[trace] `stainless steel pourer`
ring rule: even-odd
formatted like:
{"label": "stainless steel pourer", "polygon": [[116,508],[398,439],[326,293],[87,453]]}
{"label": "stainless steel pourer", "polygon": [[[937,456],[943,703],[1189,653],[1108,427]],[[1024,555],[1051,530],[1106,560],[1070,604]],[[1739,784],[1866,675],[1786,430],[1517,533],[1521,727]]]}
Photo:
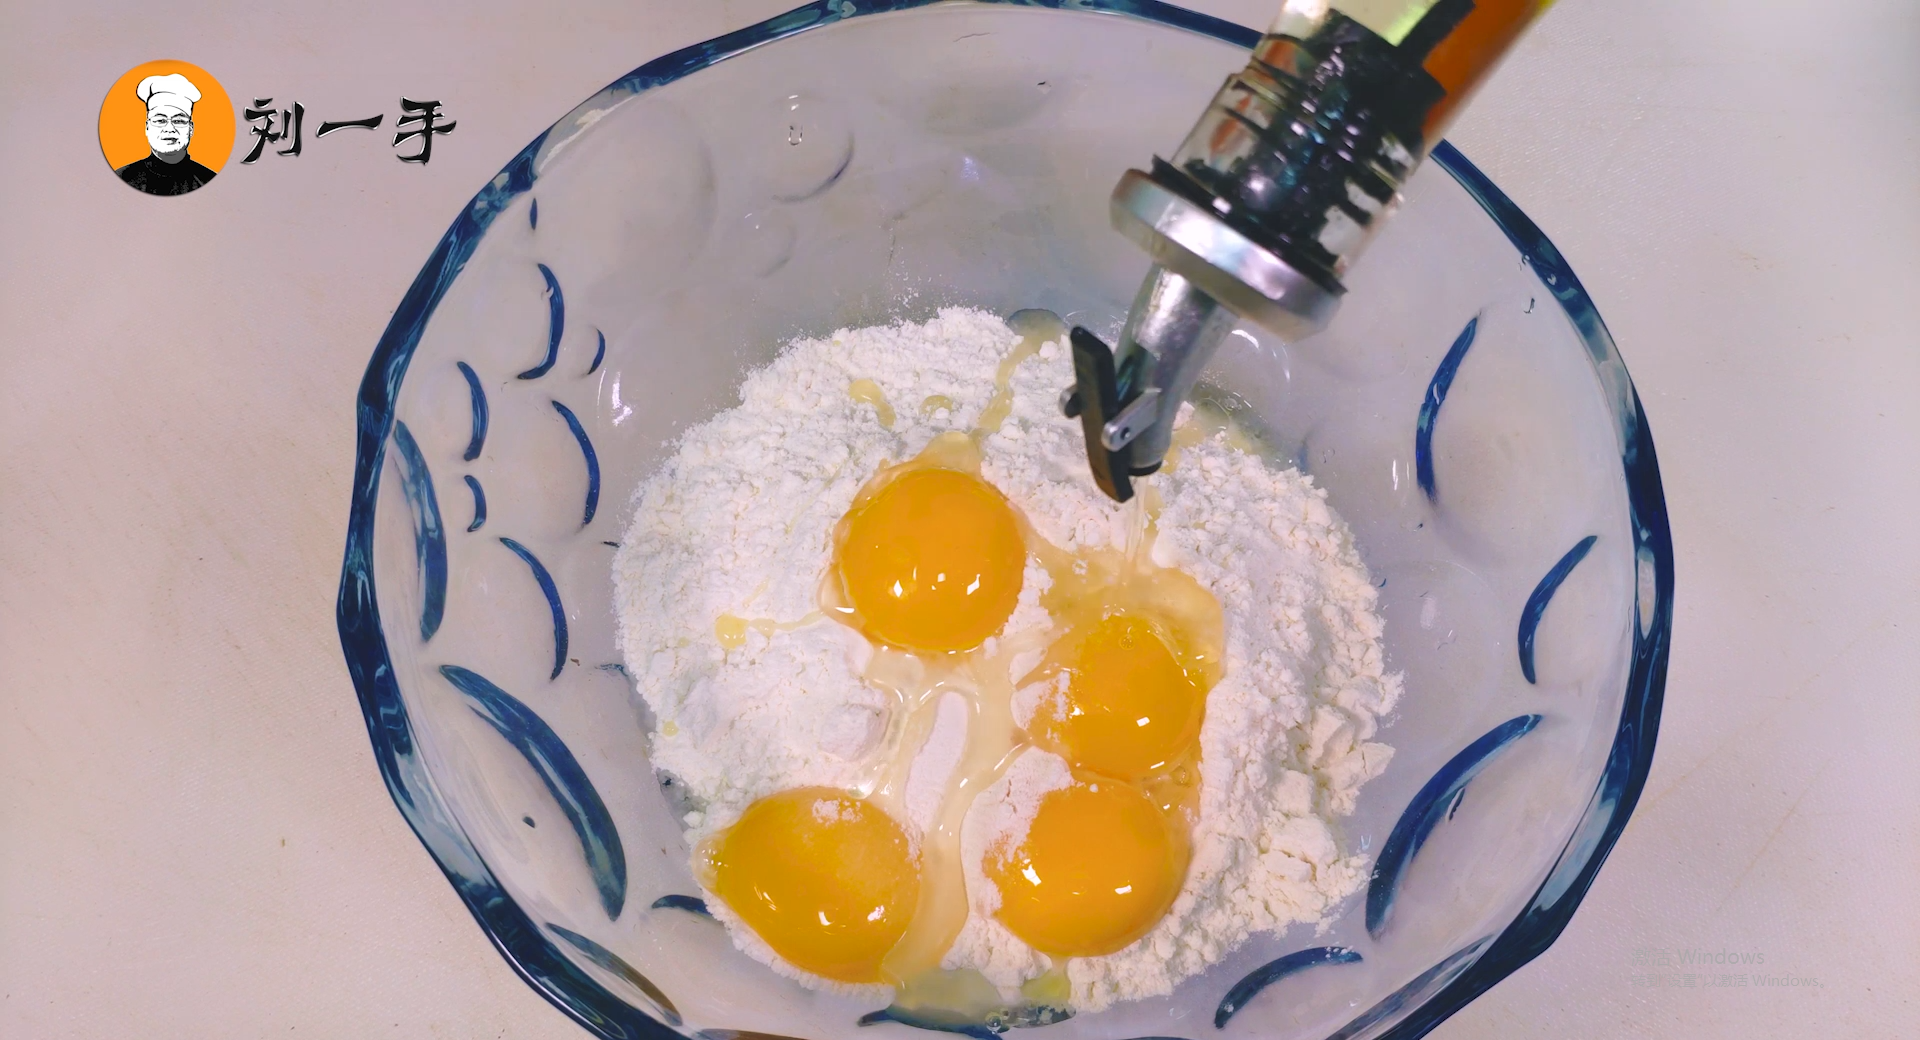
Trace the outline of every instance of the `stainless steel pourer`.
{"label": "stainless steel pourer", "polygon": [[1245,319],[1291,342],[1326,326],[1345,291],[1340,279],[1397,203],[1401,186],[1428,151],[1429,119],[1447,94],[1423,66],[1430,49],[1475,9],[1472,0],[1436,0],[1396,43],[1325,4],[1290,0],[1280,18],[1254,49],[1246,67],[1228,78],[1170,162],[1156,157],[1150,170],[1128,170],[1112,194],[1109,212],[1115,228],[1146,251],[1154,264],[1135,297],[1114,350],[1083,327],[1071,331],[1076,383],[1062,394],[1062,411],[1082,421],[1090,467],[1102,490],[1119,502],[1132,497],[1132,479],[1156,472],[1164,462],[1180,406],[1227,335]]}

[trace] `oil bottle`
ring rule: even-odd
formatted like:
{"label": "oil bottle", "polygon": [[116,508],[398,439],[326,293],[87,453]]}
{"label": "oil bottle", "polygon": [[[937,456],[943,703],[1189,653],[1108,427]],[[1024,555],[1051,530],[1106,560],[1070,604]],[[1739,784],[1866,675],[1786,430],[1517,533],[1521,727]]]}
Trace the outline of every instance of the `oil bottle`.
{"label": "oil bottle", "polygon": [[1240,318],[1256,322],[1292,341],[1325,326],[1345,291],[1341,279],[1398,204],[1400,189],[1497,62],[1552,0],[1288,0],[1242,69],[1230,76],[1172,156],[1126,173],[1111,196],[1115,227],[1147,251],[1154,265],[1135,298],[1116,351],[1082,328],[1072,335],[1077,383],[1063,395],[1063,410],[1082,419],[1095,480],[1117,501],[1131,497],[1130,478],[1157,471],[1166,454],[1177,409],[1217,347]]}

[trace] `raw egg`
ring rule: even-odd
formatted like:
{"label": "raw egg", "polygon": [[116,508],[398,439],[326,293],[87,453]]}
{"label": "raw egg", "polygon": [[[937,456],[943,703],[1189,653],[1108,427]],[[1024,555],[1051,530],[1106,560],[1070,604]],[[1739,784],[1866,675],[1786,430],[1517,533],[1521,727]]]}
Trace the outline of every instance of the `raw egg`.
{"label": "raw egg", "polygon": [[900,824],[879,807],[836,789],[809,787],[778,792],[752,804],[709,852],[710,888],[781,957],[804,971],[846,983],[881,982],[881,961],[905,933],[918,901],[921,883],[919,856]]}
{"label": "raw egg", "polygon": [[1068,667],[1059,677],[1062,693],[1044,705],[1032,723],[1037,735],[1081,768],[1124,780],[1139,780],[1170,765],[1193,747],[1200,733],[1206,691],[1189,676],[1158,626],[1140,615],[1123,613],[1107,616],[1075,640]]}
{"label": "raw egg", "polygon": [[1185,831],[1136,786],[1111,780],[1083,778],[1044,795],[1024,839],[988,856],[984,868],[1002,896],[997,918],[1033,949],[1057,957],[1100,956],[1116,952],[1144,936],[1166,914],[1184,881],[1189,853]]}
{"label": "raw egg", "polygon": [[843,523],[836,564],[844,595],[862,630],[876,641],[914,652],[949,653],[973,649],[1000,630],[1015,608],[1022,586],[1026,552],[1018,519],[1004,495],[978,476],[959,470],[928,466],[913,468],[894,477],[849,511]]}

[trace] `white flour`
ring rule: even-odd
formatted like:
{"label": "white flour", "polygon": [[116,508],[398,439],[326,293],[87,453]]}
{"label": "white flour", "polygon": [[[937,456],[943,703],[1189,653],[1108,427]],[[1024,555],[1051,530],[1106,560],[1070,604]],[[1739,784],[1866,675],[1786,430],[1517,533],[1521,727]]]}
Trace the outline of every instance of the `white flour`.
{"label": "white flour", "polygon": [[[929,323],[853,330],[794,344],[743,383],[740,405],[685,433],[674,456],[635,493],[635,516],[614,563],[621,638],[629,670],[657,720],[652,761],[679,779],[698,808],[685,818],[693,842],[727,825],[756,798],[797,786],[853,787],[871,775],[893,703],[860,680],[871,651],[859,635],[831,621],[808,623],[829,558],[831,529],[880,466],[913,455],[938,433],[972,428],[991,394],[994,366],[1018,339],[997,316],[950,308]],[[1219,598],[1227,625],[1226,675],[1208,694],[1202,737],[1202,787],[1189,878],[1170,912],[1146,937],[1116,954],[1066,963],[1077,1010],[1165,993],[1255,933],[1318,920],[1365,882],[1366,860],[1339,849],[1329,821],[1352,810],[1359,787],[1385,767],[1392,750],[1370,738],[1401,692],[1399,677],[1384,674],[1375,595],[1345,527],[1306,477],[1272,468],[1218,434],[1182,449],[1169,470],[1149,481],[1163,500],[1154,562],[1186,571]],[[1078,425],[1058,415],[1057,392],[1073,380],[1067,350],[1052,344],[1014,371],[1012,415],[985,443],[983,476],[1023,510],[1040,536],[1069,551],[1124,544],[1126,511],[1103,497],[1088,477]],[[1053,756],[1030,751],[977,801],[962,836],[973,913],[944,963],[982,971],[1008,995],[1049,966],[990,916],[998,898],[976,862],[994,832],[1022,831],[1042,792],[1059,783],[1066,766]],[[944,706],[907,783],[907,813],[917,825],[931,815],[965,738],[965,712]],[[1036,599],[1046,571],[1034,565],[1007,633],[1048,622]],[[875,381],[895,414],[891,430],[848,389],[855,379]],[[802,977],[731,919],[736,944],[787,974]],[[721,616],[750,619],[742,645],[725,650],[714,627]]]}

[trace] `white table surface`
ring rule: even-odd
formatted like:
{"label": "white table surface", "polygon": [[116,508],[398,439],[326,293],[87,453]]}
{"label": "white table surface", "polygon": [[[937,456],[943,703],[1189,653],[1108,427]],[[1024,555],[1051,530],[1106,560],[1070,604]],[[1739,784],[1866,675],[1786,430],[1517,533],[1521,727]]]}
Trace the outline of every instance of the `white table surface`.
{"label": "white table surface", "polygon": [[[377,774],[332,617],[352,464],[354,389],[391,309],[459,207],[528,139],[605,83],[652,56],[778,12],[786,0],[467,4],[351,0],[277,12],[254,2],[159,6],[67,0],[0,12],[0,136],[8,169],[0,214],[0,1037],[577,1037],[585,1035],[509,972],[395,810]],[[1550,11],[1452,136],[1557,242],[1592,292],[1637,380],[1659,449],[1677,551],[1678,603],[1659,751],[1640,808],[1558,944],[1436,1031],[1439,1038],[1920,1036],[1920,699],[1915,667],[1920,621],[1920,6],[1908,0],[1570,0]],[[459,125],[424,167],[396,162],[385,137],[311,139],[301,157],[231,165],[208,190],[156,201],[113,182],[93,131],[103,91],[127,67],[166,56],[212,69],[237,99],[302,100],[316,121],[395,110],[397,96],[440,98]],[[1794,989],[1647,987],[1658,950],[1763,953],[1767,972],[1818,981]],[[1201,0],[1200,9],[1262,25],[1273,0]]]}

